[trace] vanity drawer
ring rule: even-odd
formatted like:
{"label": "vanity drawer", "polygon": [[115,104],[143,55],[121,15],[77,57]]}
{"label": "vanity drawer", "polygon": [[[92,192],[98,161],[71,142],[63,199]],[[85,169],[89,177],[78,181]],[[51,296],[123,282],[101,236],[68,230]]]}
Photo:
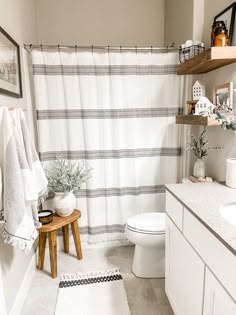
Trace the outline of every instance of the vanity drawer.
{"label": "vanity drawer", "polygon": [[236,256],[209,230],[196,218],[186,209],[184,209],[184,218],[183,233],[192,246],[210,269],[233,298],[236,302]]}
{"label": "vanity drawer", "polygon": [[183,228],[183,211],[184,207],[172,194],[167,191],[166,192],[166,212],[180,230],[181,232]]}

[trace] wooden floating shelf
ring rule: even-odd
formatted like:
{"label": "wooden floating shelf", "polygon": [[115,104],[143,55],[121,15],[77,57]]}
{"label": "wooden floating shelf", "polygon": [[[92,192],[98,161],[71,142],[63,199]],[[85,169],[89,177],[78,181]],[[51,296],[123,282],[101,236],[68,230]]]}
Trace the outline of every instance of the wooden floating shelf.
{"label": "wooden floating shelf", "polygon": [[210,71],[214,70],[232,63],[236,62],[236,46],[229,46],[227,47],[212,47],[203,52],[196,56],[190,59],[184,63],[177,66],[177,74],[181,75],[192,74],[199,74],[206,73]]}
{"label": "wooden floating shelf", "polygon": [[193,125],[212,126],[218,126],[221,124],[214,118],[217,116],[213,115],[212,117],[206,117],[199,115],[177,115],[176,118],[176,124],[182,124]]}

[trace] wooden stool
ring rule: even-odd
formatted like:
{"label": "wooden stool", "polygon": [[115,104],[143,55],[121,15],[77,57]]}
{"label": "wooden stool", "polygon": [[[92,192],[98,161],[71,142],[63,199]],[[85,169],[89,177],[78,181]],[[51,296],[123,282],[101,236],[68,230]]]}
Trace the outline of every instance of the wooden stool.
{"label": "wooden stool", "polygon": [[81,246],[79,229],[77,220],[81,217],[80,211],[75,209],[72,214],[66,217],[61,217],[56,214],[54,214],[53,218],[53,222],[43,226],[38,229],[39,233],[39,242],[38,265],[38,269],[42,271],[44,264],[45,250],[47,233],[48,233],[49,243],[50,260],[51,270],[51,274],[52,278],[57,278],[57,230],[62,227],[63,236],[64,252],[69,254],[69,225],[70,223],[73,235],[76,251],[78,259],[81,260],[82,258],[82,253]]}

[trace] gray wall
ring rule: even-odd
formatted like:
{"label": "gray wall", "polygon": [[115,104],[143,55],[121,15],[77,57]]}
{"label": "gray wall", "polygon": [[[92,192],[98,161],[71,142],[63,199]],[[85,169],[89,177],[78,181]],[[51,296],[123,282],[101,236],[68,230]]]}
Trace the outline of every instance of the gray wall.
{"label": "gray wall", "polygon": [[55,44],[101,45],[115,45],[162,46],[164,42],[164,0],[68,0],[37,0],[38,33],[40,43]]}
{"label": "gray wall", "polygon": [[174,41],[176,48],[182,44],[187,40],[198,40],[202,41],[203,37],[204,13],[204,0],[165,0],[165,13],[164,36],[164,42],[166,46],[171,45]]}
{"label": "gray wall", "polygon": [[[28,42],[36,42],[35,5],[34,0],[0,0],[0,16],[1,26],[19,43],[22,48],[23,43]],[[17,293],[24,277],[30,261],[34,252],[33,251],[26,255],[20,251],[10,246],[3,243],[3,240],[0,236],[0,265],[2,272],[4,291],[6,301],[7,311],[9,312],[14,302]],[[25,77],[26,71],[25,62],[23,56],[23,48],[21,50],[22,72],[24,99],[18,99],[4,96],[0,93],[0,106],[4,105],[17,106],[27,106]],[[0,226],[0,231],[2,230],[2,226]]]}
{"label": "gray wall", "polygon": [[193,0],[165,0],[165,12],[164,35],[165,46],[170,46],[174,42],[176,47],[180,46],[183,43],[187,40],[193,38]]}

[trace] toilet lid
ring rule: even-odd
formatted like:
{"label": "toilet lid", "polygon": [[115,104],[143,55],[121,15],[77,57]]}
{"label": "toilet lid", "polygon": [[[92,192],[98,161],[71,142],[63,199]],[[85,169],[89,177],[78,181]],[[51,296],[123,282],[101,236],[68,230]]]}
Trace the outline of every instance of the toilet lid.
{"label": "toilet lid", "polygon": [[136,230],[142,232],[146,232],[156,234],[164,233],[165,231],[165,225],[166,213],[153,212],[151,213],[144,213],[128,218],[127,223],[127,227],[133,229],[131,230]]}

